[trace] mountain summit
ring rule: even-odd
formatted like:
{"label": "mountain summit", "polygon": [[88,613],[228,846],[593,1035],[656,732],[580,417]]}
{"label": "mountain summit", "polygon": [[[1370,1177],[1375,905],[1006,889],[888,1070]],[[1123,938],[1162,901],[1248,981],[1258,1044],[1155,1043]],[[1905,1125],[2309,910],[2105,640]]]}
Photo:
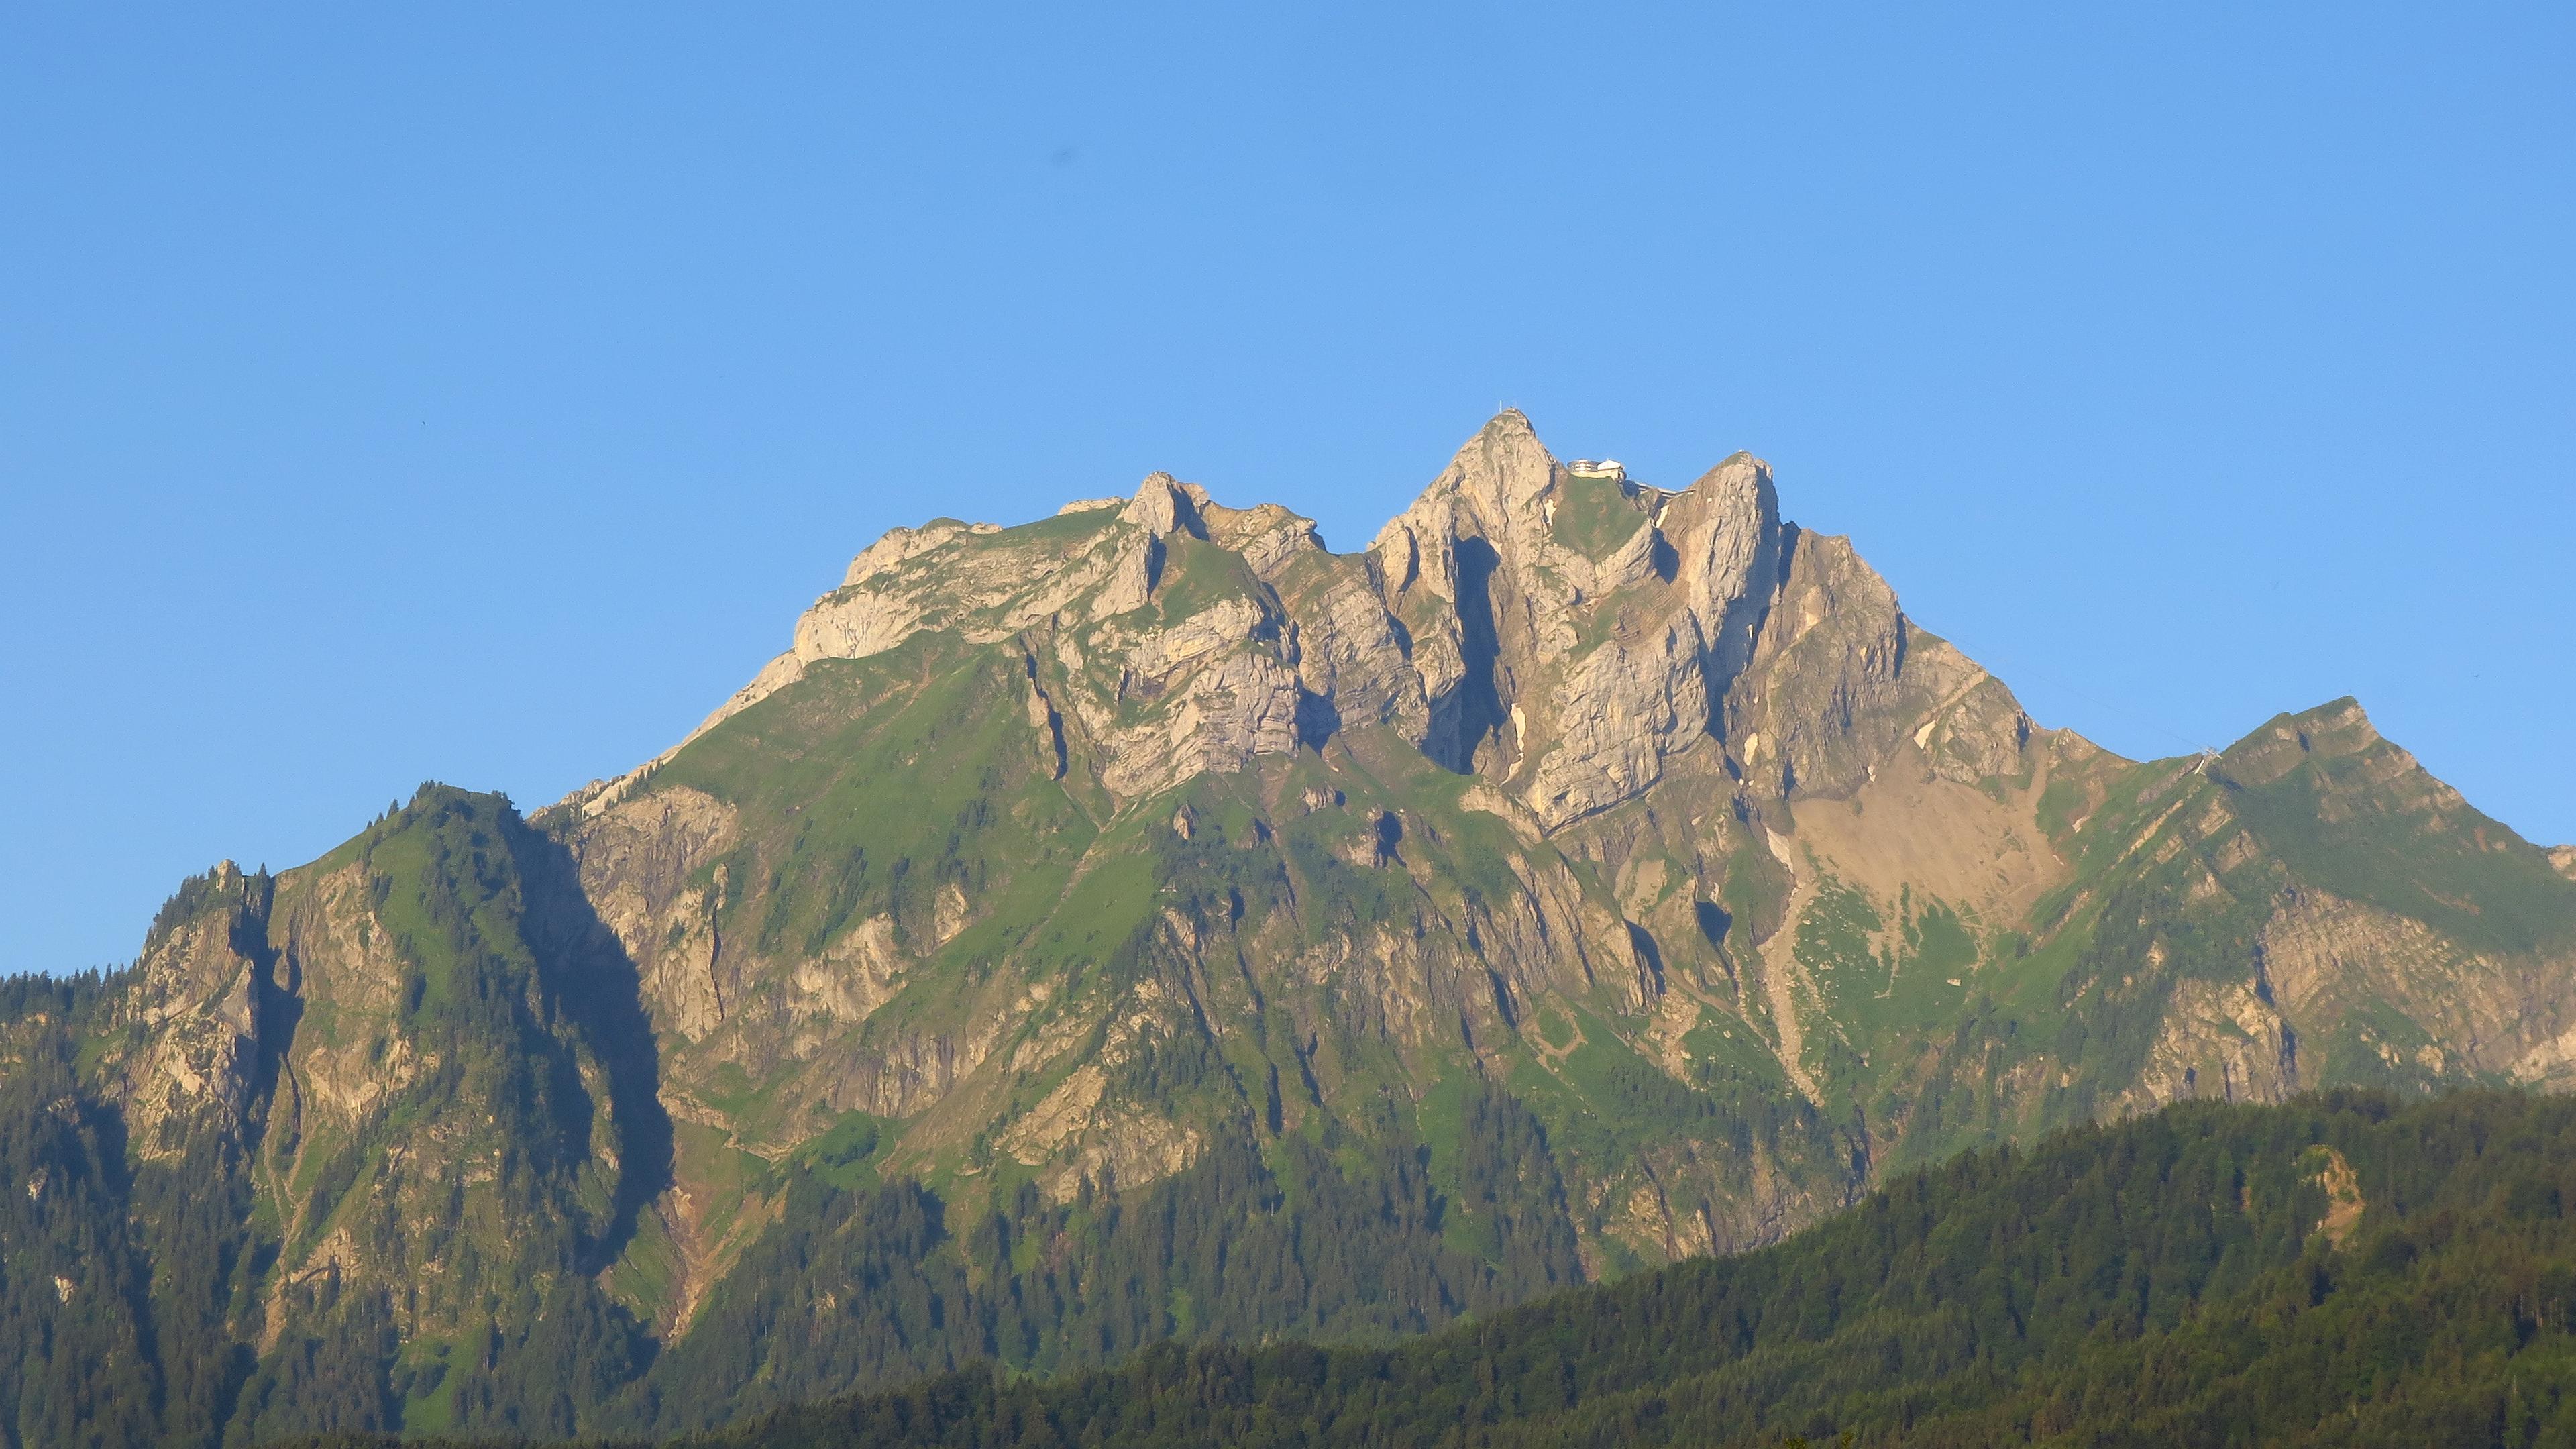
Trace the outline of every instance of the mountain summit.
{"label": "mountain summit", "polygon": [[2347,700],[2275,719],[2221,755],[2136,763],[2030,720],[2004,684],[1912,620],[1848,542],[1783,521],[1769,466],[1738,453],[1677,492],[1559,464],[1516,410],[1491,420],[1362,553],[1334,554],[1287,508],[1230,506],[1170,475],[1015,528],[941,518],[868,545],[749,683],[668,753],[522,819],[502,799],[433,786],[325,858],[272,879],[223,867],[173,897],[133,971],[90,986],[22,984],[6,1019],[9,1212],[31,1217],[3,1279],[13,1317],[154,1379],[137,1412],[183,1435],[327,1428],[666,1429],[986,1357],[1045,1371],[1166,1337],[1399,1334],[1660,1261],[1763,1244],[1838,1208],[1905,1163],[2192,1097],[2269,1101],[2325,1085],[2565,1084],[2576,1077],[2576,879],[2426,773]]}

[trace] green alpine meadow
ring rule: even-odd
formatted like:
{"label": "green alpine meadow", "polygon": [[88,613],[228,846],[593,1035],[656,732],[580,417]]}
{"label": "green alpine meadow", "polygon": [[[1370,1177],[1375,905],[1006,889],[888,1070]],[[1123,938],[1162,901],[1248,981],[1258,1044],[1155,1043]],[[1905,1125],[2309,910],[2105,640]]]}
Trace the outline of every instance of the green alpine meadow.
{"label": "green alpine meadow", "polygon": [[433,782],[316,861],[271,876],[223,864],[178,886],[125,970],[0,982],[0,1446],[244,1446],[332,1436],[804,1445],[1424,1444],[2569,1442],[2576,1248],[2568,1086],[2576,1083],[2576,851],[2528,843],[2426,772],[2347,697],[2275,716],[2220,753],[2135,762],[2029,718],[2005,683],[1912,620],[1850,542],[1784,521],[1768,465],[1739,452],[1676,492],[1551,454],[1519,412],[1504,411],[1360,552],[1330,552],[1307,519],[1167,477],[1015,527],[939,518],[869,544],[744,687],[665,753],[540,809]]}

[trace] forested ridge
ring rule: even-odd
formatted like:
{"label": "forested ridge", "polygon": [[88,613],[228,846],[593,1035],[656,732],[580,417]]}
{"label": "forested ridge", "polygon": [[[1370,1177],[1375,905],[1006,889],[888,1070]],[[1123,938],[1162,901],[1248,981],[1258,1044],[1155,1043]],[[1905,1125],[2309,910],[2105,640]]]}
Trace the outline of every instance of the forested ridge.
{"label": "forested ridge", "polygon": [[2576,1101],[2470,1092],[2406,1107],[2374,1094],[2334,1094],[2274,1107],[2180,1105],[2149,1117],[1960,1158],[1898,1179],[1847,1213],[1780,1245],[1733,1259],[1692,1261],[1608,1286],[1578,1289],[1392,1348],[1158,1345],[1117,1366],[1050,1382],[969,1368],[902,1389],[798,1408],[687,1443],[753,1449],[863,1445],[990,1449],[1210,1445],[1626,1446],[1841,1441],[1864,1445],[2549,1445],[2576,1439]]}

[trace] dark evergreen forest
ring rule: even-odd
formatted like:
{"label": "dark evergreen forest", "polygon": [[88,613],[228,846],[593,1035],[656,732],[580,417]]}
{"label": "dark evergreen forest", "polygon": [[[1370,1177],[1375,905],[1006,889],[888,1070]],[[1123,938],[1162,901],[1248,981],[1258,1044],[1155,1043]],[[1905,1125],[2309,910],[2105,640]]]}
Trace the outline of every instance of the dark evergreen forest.
{"label": "dark evergreen forest", "polygon": [[1153,1345],[1114,1367],[1052,1379],[968,1367],[910,1387],[795,1408],[686,1442],[739,1449],[930,1446],[955,1449],[1116,1449],[1120,1446],[1586,1446],[1847,1443],[1858,1445],[2562,1445],[2576,1436],[2576,1101],[2477,1092],[2406,1106],[2376,1095],[2338,1094],[2269,1108],[2188,1105],[2115,1126],[2060,1133],[2028,1151],[1979,1152],[1897,1179],[1857,1208],[1774,1248],[1568,1292],[1392,1347]]}

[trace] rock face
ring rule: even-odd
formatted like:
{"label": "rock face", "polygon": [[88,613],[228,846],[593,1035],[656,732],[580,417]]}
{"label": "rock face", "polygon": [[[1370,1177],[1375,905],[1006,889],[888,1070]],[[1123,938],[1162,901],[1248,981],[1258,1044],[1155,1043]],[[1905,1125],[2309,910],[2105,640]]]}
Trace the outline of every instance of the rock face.
{"label": "rock face", "polygon": [[[1516,411],[1485,426],[1363,552],[1337,556],[1285,508],[1234,508],[1169,475],[1017,528],[943,519],[879,539],[794,626],[788,647],[672,751],[522,821],[503,801],[437,788],[324,859],[271,880],[223,868],[183,890],[104,1009],[89,1080],[148,1160],[236,1144],[249,1184],[238,1331],[260,1363],[234,1421],[260,1427],[676,1428],[770,1401],[991,1355],[1039,1369],[1167,1333],[1398,1332],[1637,1264],[1764,1243],[1843,1204],[1891,1168],[1972,1144],[2199,1096],[2270,1101],[2324,1085],[2576,1084],[2576,853],[2535,849],[2431,778],[2347,700],[2271,722],[2219,757],[2132,763],[2027,718],[2005,685],[1913,621],[1849,543],[1783,522],[1769,467],[1740,453],[1676,492],[1561,466]],[[361,1342],[374,1419],[326,1414],[312,1355]],[[1226,1261],[1267,1264],[1259,1282],[1186,1275]],[[814,1266],[847,1245],[864,1292]]]}
{"label": "rock face", "polygon": [[274,883],[265,877],[246,877],[233,862],[224,861],[182,893],[148,938],[120,1007],[139,1045],[117,1057],[129,1125],[139,1152],[148,1157],[174,1152],[190,1119],[202,1116],[229,1127],[248,1110],[258,1076],[264,927]]}
{"label": "rock face", "polygon": [[1661,776],[1664,760],[1708,739],[1715,706],[1746,662],[1755,622],[1774,588],[1786,544],[1767,468],[1751,459],[1733,459],[1679,494],[1563,471],[1517,413],[1505,413],[1486,428],[1408,511],[1390,523],[1373,546],[1392,612],[1410,628],[1430,713],[1419,747],[1450,769],[1482,773],[1521,800],[1550,828],[1633,797]]}

